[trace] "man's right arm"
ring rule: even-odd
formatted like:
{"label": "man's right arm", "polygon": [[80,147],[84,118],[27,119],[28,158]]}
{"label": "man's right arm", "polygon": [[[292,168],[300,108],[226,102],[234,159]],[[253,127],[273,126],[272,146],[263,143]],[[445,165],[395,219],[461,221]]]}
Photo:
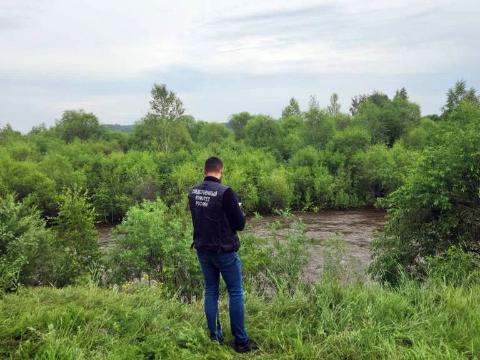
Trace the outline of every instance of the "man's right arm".
{"label": "man's right arm", "polygon": [[231,226],[232,230],[237,231],[242,231],[245,226],[245,217],[240,207],[238,199],[236,195],[233,190],[230,188],[225,191],[223,198],[223,202],[224,210]]}

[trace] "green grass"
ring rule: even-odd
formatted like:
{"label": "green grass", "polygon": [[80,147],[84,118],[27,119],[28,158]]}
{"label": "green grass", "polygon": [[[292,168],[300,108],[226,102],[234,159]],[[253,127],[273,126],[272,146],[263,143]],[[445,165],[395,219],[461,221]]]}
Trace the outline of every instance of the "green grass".
{"label": "green grass", "polygon": [[[275,359],[476,359],[480,351],[480,286],[465,288],[428,283],[421,285],[408,281],[394,291],[375,284],[341,285],[332,281],[326,281],[313,287],[298,289],[293,294],[279,293],[270,300],[251,293],[246,293],[247,325],[250,335],[259,342],[262,350],[253,355],[238,355],[227,345],[221,346],[211,342],[207,337],[201,299],[186,304],[169,295],[160,287],[146,287],[120,291],[95,287],[41,288],[22,289],[17,293],[4,296],[0,304],[0,358],[43,359],[236,359],[240,358]],[[228,343],[231,338],[229,331],[225,295],[221,305],[222,320]]]}

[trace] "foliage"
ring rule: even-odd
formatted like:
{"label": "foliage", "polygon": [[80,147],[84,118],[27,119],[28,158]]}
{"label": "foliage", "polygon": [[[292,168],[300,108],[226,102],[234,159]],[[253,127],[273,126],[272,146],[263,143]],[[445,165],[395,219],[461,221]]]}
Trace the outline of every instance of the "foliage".
{"label": "foliage", "polygon": [[16,202],[13,194],[7,194],[4,196],[0,196],[0,289],[5,290],[15,290],[21,285],[32,285],[45,284],[49,278],[50,272],[49,266],[52,236],[51,232],[45,228],[45,221],[41,219],[39,211],[21,202]]}
{"label": "foliage", "polygon": [[476,91],[473,87],[467,90],[467,86],[465,80],[460,80],[455,83],[454,87],[450,89],[447,93],[447,100],[445,105],[442,109],[443,111],[442,116],[447,117],[454,111],[458,108],[458,106],[465,102],[473,103],[480,106],[480,98],[476,95]]}
{"label": "foliage", "polygon": [[258,210],[265,212],[271,209],[279,209],[288,208],[291,202],[291,196],[292,192],[289,184],[287,180],[287,175],[285,170],[281,168],[278,168],[269,173],[262,174],[259,180],[258,188],[262,195],[257,205]]}
{"label": "foliage", "polygon": [[151,93],[152,99],[150,102],[151,108],[155,114],[164,119],[169,120],[173,120],[177,119],[183,115],[185,111],[183,104],[179,97],[173,92],[168,90],[165,84],[157,85],[159,84],[154,84]]}
{"label": "foliage", "polygon": [[267,116],[262,116],[258,115],[249,120],[245,127],[245,140],[247,144],[253,147],[262,148],[271,151],[275,151],[276,148],[280,139],[279,136],[280,134],[278,124],[275,120]]}
{"label": "foliage", "polygon": [[122,219],[129,207],[145,199],[155,199],[160,191],[160,183],[158,177],[158,167],[156,159],[152,153],[143,151],[131,151],[126,154],[120,153],[115,153],[98,160],[92,164],[89,173],[89,187],[95,190],[92,199],[98,213],[105,222],[115,223]]}
{"label": "foliage", "polygon": [[421,119],[418,125],[410,129],[403,137],[403,141],[406,146],[413,149],[422,149],[428,146],[434,145],[435,135],[438,129],[438,124],[434,121],[428,117],[426,117]]}
{"label": "foliage", "polygon": [[202,124],[202,125],[198,134],[198,143],[205,146],[216,143],[217,144],[221,143],[230,137],[232,132],[226,127],[223,124],[209,123]]}
{"label": "foliage", "polygon": [[[45,216],[54,216],[58,211],[57,195],[65,187],[85,187],[103,222],[119,223],[129,208],[145,199],[151,200],[160,196],[168,206],[179,201],[190,186],[201,178],[201,168],[206,157],[216,154],[223,158],[228,170],[225,179],[241,196],[247,212],[272,212],[278,207],[290,207],[294,210],[326,208],[342,208],[376,204],[378,197],[384,197],[402,185],[409,167],[426,147],[438,145],[443,121],[432,116],[420,119],[418,106],[410,101],[405,89],[399,89],[393,98],[378,92],[353,99],[355,109],[352,116],[342,113],[336,94],[332,95],[329,107],[321,108],[316,98],[312,97],[307,111],[303,113],[293,97],[279,120],[265,115],[252,115],[247,112],[233,114],[227,124],[198,121],[185,113],[179,97],[162,85],[154,84],[152,91],[152,110],[136,123],[131,132],[123,133],[104,129],[92,114],[81,111],[67,111],[54,128],[39,126],[24,136],[7,126],[0,131],[0,167],[0,184],[4,191],[17,193],[19,199],[39,208]],[[449,116],[450,122],[467,123],[475,114],[474,102],[462,101],[462,112],[454,111]],[[303,149],[315,149],[316,160],[312,163]],[[302,156],[307,156],[303,165],[299,160]],[[279,184],[279,189],[269,189],[274,184]],[[386,143],[387,148],[376,147]]]}
{"label": "foliage", "polygon": [[341,106],[339,102],[339,99],[338,94],[334,93],[333,93],[330,98],[330,104],[327,108],[327,112],[331,115],[335,116],[339,114],[340,112]]}
{"label": "foliage", "polygon": [[59,196],[59,214],[53,219],[55,235],[55,247],[62,250],[57,252],[54,262],[55,285],[62,286],[70,283],[77,277],[88,270],[98,262],[99,256],[97,241],[97,232],[95,226],[96,213],[92,205],[88,203],[87,195],[81,189],[77,188],[70,189],[66,188],[63,193]]}
{"label": "foliage", "polygon": [[386,95],[376,92],[365,98],[360,104],[357,111],[357,116],[358,122],[367,128],[371,135],[374,143],[383,142],[390,146],[410,128],[418,123],[420,116],[420,111],[419,106],[408,101],[408,97],[406,95],[394,97],[392,101]]}
{"label": "foliage", "polygon": [[149,114],[136,123],[132,136],[131,145],[132,147],[137,149],[155,151],[174,152],[185,148],[189,149],[192,145],[191,135],[183,124],[179,121],[173,120],[154,114]]}
{"label": "foliage", "polygon": [[452,246],[443,253],[426,259],[426,273],[429,281],[437,281],[443,284],[450,284],[456,286],[469,286],[480,283],[480,256],[474,253],[466,252],[458,246]]}
{"label": "foliage", "polygon": [[119,283],[136,279],[140,281],[145,273],[148,277],[149,283],[153,280],[164,284],[171,289],[177,290],[186,295],[190,295],[198,290],[200,279],[194,252],[190,249],[191,239],[191,226],[189,218],[169,209],[160,199],[153,202],[146,201],[130,208],[123,221],[119,226],[115,236],[115,244],[112,252],[109,256],[109,266],[112,272],[110,281]]}
{"label": "foliage", "polygon": [[248,122],[252,117],[252,115],[247,112],[240,112],[242,113],[234,114],[232,115],[228,123],[228,125],[233,131],[237,140],[243,139],[245,136],[245,128]]}
{"label": "foliage", "polygon": [[393,97],[377,92],[355,97],[352,101],[351,115],[342,112],[337,96],[333,94],[327,107],[321,108],[316,98],[312,97],[307,110],[303,113],[293,97],[280,119],[243,112],[232,115],[227,124],[202,122],[186,115],[180,98],[163,85],[154,85],[152,92],[152,111],[137,122],[131,134],[105,130],[94,115],[83,111],[66,111],[54,127],[38,126],[26,135],[6,126],[0,130],[0,194],[14,193],[25,207],[36,207],[46,219],[53,219],[61,211],[58,196],[65,188],[84,188],[102,222],[120,223],[130,209],[147,200],[161,199],[168,208],[184,201],[187,190],[202,178],[202,164],[208,156],[219,155],[226,164],[224,182],[236,191],[247,214],[266,213],[283,210],[317,210],[323,208],[346,208],[376,205],[390,209],[386,230],[375,244],[375,268],[391,279],[400,278],[399,268],[423,277],[426,257],[442,253],[452,245],[475,251],[478,247],[474,240],[478,225],[478,155],[478,120],[480,113],[475,90],[468,90],[465,82],[459,82],[449,92],[442,116],[421,117],[418,105],[411,101],[405,88],[398,89]]}
{"label": "foliage", "polygon": [[300,107],[298,101],[294,98],[292,97],[289,102],[289,103],[282,111],[282,118],[284,118],[292,116],[297,116],[301,114]]}
{"label": "foliage", "polygon": [[[460,106],[443,125],[443,130],[437,146],[426,148],[420,160],[406,179],[404,184],[390,195],[385,205],[389,207],[388,221],[384,233],[374,244],[375,261],[372,267],[372,271],[386,281],[396,282],[400,276],[399,269],[406,269],[413,275],[420,275],[424,273],[424,258],[441,253],[453,245],[461,246],[467,250],[479,251],[478,236],[480,229],[480,192],[479,188],[480,176],[480,106],[475,117],[470,117],[470,122],[462,126],[455,120],[464,110],[464,104]],[[466,111],[470,114],[471,108],[465,104]]]}
{"label": "foliage", "polygon": [[305,114],[305,144],[313,146],[318,149],[324,149],[329,139],[333,136],[335,127],[333,119],[329,115],[326,111],[319,109],[315,104],[311,104],[310,108]]}
{"label": "foliage", "polygon": [[346,158],[349,159],[355,154],[367,148],[370,143],[370,135],[366,129],[355,126],[356,127],[349,127],[342,131],[336,132],[335,134],[328,143],[327,148],[331,151],[336,152],[340,152],[346,155]]}
{"label": "foliage", "polygon": [[76,137],[80,140],[97,139],[104,134],[104,129],[100,124],[97,118],[94,114],[80,110],[78,111],[65,111],[63,114],[61,119],[57,121],[54,130],[63,140],[69,143],[73,141]]}

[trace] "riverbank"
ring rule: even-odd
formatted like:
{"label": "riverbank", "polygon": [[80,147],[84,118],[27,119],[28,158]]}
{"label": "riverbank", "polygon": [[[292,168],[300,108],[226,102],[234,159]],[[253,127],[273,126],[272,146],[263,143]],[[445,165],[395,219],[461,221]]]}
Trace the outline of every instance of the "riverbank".
{"label": "riverbank", "polygon": [[[262,238],[284,240],[291,231],[296,221],[301,220],[305,227],[305,236],[311,242],[308,251],[308,260],[303,272],[303,280],[312,284],[320,278],[325,266],[325,258],[332,245],[331,239],[334,238],[340,248],[335,250],[343,253],[337,255],[351,277],[366,279],[365,271],[371,259],[369,246],[376,232],[384,226],[385,211],[373,208],[365,208],[363,209],[341,210],[322,210],[318,212],[294,212],[283,215],[267,215],[259,217],[249,217],[247,221],[247,227],[240,235],[249,234]],[[113,245],[112,226],[102,224],[97,226],[99,247],[106,249]]]}
{"label": "riverbank", "polygon": [[370,244],[376,232],[382,229],[385,219],[385,211],[373,208],[365,208],[363,209],[341,210],[322,210],[318,212],[294,212],[286,216],[276,215],[270,215],[258,218],[249,219],[246,231],[256,236],[268,238],[285,238],[295,221],[301,220],[305,227],[305,237],[310,240],[310,244],[307,264],[303,271],[303,280],[310,283],[316,282],[321,276],[326,266],[325,261],[331,251],[335,252],[338,259],[342,264],[349,276],[364,280],[367,278],[365,271],[371,260]]}
{"label": "riverbank", "polygon": [[[431,282],[420,285],[409,281],[394,289],[385,288],[377,284],[359,284],[343,286],[333,281],[325,280],[315,286],[296,289],[293,293],[279,292],[269,300],[250,292],[246,294],[247,324],[251,336],[259,342],[261,350],[254,355],[245,355],[241,358],[271,359],[474,359],[480,352],[480,287],[453,287]],[[168,294],[162,287],[148,287],[113,289],[103,289],[92,285],[82,287],[21,289],[18,293],[4,296],[0,303],[0,357],[18,359],[46,358],[79,359],[234,359],[240,358],[230,347],[217,345],[211,342],[206,335],[201,299],[186,304]],[[230,340],[225,296],[221,303],[221,318],[228,340]]]}

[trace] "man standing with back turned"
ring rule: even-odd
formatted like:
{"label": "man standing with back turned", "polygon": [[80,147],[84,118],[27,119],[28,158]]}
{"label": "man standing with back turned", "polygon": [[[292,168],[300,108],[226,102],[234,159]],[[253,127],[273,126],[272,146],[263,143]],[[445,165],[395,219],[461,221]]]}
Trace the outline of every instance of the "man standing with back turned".
{"label": "man standing with back turned", "polygon": [[241,268],[241,263],[237,252],[240,245],[236,232],[245,229],[245,218],[237,198],[232,189],[222,184],[220,180],[223,174],[223,163],[218,157],[211,157],[205,161],[204,172],[204,181],[194,187],[188,196],[193,225],[193,245],[197,251],[197,255],[203,272],[205,285],[205,312],[210,336],[213,340],[223,343],[223,336],[218,312],[219,280],[221,274],[226,284],[229,296],[229,313],[232,333],[235,339],[232,345],[237,352],[247,352],[257,349],[256,343],[248,338],[245,327],[244,305]]}

